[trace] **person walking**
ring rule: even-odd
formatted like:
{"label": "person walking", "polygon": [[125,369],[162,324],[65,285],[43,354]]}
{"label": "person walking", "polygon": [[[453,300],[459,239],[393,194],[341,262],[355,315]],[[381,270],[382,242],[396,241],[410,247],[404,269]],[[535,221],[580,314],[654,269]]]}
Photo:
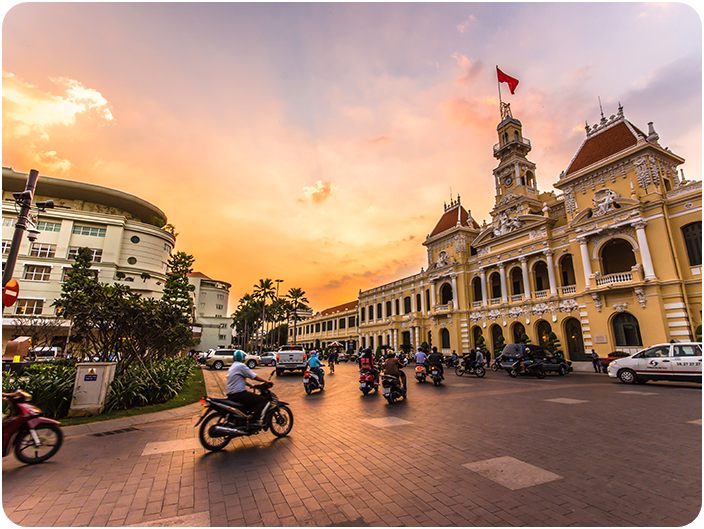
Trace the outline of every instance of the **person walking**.
{"label": "person walking", "polygon": [[600,373],[601,371],[601,366],[599,361],[599,357],[595,350],[591,348],[591,354],[593,366],[596,373]]}

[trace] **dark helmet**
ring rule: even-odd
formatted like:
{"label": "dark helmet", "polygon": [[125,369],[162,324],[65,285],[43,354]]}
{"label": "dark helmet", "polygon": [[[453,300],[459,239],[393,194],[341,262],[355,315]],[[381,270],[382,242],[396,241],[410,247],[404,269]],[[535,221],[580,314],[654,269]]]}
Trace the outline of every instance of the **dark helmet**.
{"label": "dark helmet", "polygon": [[437,347],[435,346],[432,347],[432,352],[435,353],[437,353]]}

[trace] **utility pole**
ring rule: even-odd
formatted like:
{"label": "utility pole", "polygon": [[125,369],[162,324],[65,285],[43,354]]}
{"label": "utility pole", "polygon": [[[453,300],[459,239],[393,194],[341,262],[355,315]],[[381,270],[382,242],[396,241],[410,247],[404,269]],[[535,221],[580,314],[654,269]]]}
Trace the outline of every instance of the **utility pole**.
{"label": "utility pole", "polygon": [[[12,278],[23,235],[27,226],[27,222],[38,177],[38,171],[33,169],[29,173],[25,189],[22,193],[14,193],[13,196],[20,209],[6,263],[4,268],[2,281],[3,289]],[[3,302],[3,311],[5,307]]]}

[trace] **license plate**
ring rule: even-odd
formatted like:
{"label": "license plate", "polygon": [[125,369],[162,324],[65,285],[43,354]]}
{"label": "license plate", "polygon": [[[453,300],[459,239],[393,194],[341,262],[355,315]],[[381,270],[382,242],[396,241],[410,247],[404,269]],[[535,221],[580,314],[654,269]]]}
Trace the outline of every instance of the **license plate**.
{"label": "license plate", "polygon": [[308,379],[304,379],[303,382],[304,384],[308,384],[309,382],[309,380]]}
{"label": "license plate", "polygon": [[360,389],[364,389],[366,387],[366,383],[360,383]]}
{"label": "license plate", "polygon": [[390,388],[384,388],[384,395],[387,396],[390,394],[391,390]]}

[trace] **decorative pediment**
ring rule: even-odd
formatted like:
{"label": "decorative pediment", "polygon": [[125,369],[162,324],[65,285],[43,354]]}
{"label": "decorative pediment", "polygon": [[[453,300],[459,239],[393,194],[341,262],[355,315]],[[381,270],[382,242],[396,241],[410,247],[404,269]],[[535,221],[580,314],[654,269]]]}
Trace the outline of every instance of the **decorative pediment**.
{"label": "decorative pediment", "polygon": [[632,212],[635,207],[640,205],[640,201],[633,199],[620,197],[620,195],[607,188],[596,192],[593,199],[593,207],[587,208],[581,212],[570,222],[570,226],[573,227],[595,220],[607,219],[611,220],[616,215],[621,215]]}
{"label": "decorative pediment", "polygon": [[549,223],[555,223],[554,219],[549,219],[541,215],[527,214],[524,214],[511,217],[509,221],[496,221],[483,230],[472,243],[472,246],[476,248],[498,238],[519,234],[524,235],[528,232],[538,230],[545,227]]}

